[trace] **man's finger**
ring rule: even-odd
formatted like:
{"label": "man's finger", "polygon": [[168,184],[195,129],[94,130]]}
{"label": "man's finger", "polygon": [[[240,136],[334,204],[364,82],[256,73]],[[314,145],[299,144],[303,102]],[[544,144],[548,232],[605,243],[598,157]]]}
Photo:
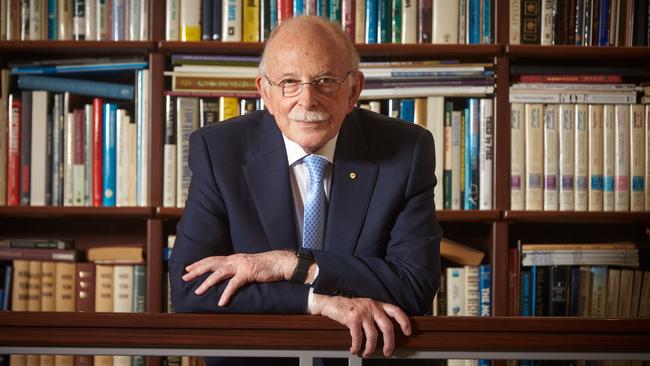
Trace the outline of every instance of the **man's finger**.
{"label": "man's finger", "polygon": [[204,294],[211,287],[220,282],[219,277],[220,279],[220,274],[216,272],[214,273],[213,273],[204,280],[195,291],[195,294],[200,296]]}
{"label": "man's finger", "polygon": [[378,338],[378,333],[374,323],[371,318],[363,321],[363,326],[366,338],[366,342],[364,351],[363,356],[365,358],[369,357],[375,350]]}
{"label": "man's finger", "polygon": [[412,330],[410,320],[408,316],[398,307],[391,304],[382,303],[383,308],[386,314],[397,321],[398,325],[399,324],[403,334],[407,335],[411,335]]}
{"label": "man's finger", "polygon": [[230,279],[219,300],[218,306],[222,307],[227,305],[230,301],[232,297],[239,288],[243,286],[246,282],[241,280],[240,276],[235,276]]}
{"label": "man's finger", "polygon": [[375,321],[379,327],[382,333],[383,339],[383,353],[386,357],[390,357],[394,349],[395,343],[394,328],[392,323],[389,318],[385,316],[383,312],[375,314]]}
{"label": "man's finger", "polygon": [[363,338],[360,324],[355,322],[355,323],[349,326],[351,338],[352,338],[350,352],[355,355],[358,355],[360,351],[362,339]]}

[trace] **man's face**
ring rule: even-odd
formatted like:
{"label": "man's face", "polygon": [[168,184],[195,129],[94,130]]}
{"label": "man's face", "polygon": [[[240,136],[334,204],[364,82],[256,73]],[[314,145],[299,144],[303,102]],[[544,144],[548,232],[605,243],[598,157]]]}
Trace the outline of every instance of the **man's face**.
{"label": "man's face", "polygon": [[343,47],[330,40],[323,40],[321,35],[311,34],[308,30],[307,34],[278,35],[271,49],[267,50],[266,75],[274,85],[288,79],[302,83],[326,76],[342,80],[348,77],[340,86],[338,92],[331,94],[319,93],[313,85],[302,85],[300,94],[288,97],[283,95],[281,87],[269,85],[263,76],[257,77],[257,86],[269,111],[273,115],[280,130],[286,137],[295,142],[309,152],[317,150],[338,133],[345,117],[354,106],[358,98],[363,82],[363,74],[354,72],[347,76],[349,62]]}

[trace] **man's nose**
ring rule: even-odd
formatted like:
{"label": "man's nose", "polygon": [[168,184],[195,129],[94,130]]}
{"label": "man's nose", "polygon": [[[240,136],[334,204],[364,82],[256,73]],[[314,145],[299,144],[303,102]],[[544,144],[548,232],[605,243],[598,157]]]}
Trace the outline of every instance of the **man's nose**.
{"label": "man's nose", "polygon": [[314,85],[306,83],[302,85],[302,90],[298,97],[300,105],[304,108],[310,108],[316,106],[316,94],[318,93]]}

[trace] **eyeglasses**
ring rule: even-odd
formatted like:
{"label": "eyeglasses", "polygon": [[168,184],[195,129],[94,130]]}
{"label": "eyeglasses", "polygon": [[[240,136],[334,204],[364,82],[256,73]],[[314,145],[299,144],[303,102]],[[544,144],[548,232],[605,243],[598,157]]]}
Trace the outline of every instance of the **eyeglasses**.
{"label": "eyeglasses", "polygon": [[343,79],[339,79],[331,76],[325,76],[314,79],[308,82],[300,82],[299,80],[291,79],[285,79],[277,83],[272,82],[265,74],[266,81],[272,86],[276,86],[281,88],[283,97],[293,97],[298,95],[302,92],[303,86],[308,84],[315,88],[318,93],[325,95],[331,95],[336,93],[340,90],[340,86],[348,77],[353,71],[349,71]]}

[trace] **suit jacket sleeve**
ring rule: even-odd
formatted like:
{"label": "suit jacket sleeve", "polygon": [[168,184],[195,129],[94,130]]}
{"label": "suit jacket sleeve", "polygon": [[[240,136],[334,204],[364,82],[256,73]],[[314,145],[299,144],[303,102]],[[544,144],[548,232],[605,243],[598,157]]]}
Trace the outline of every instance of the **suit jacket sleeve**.
{"label": "suit jacket sleeve", "polygon": [[[433,139],[429,130],[421,129],[419,135],[414,139],[411,157],[409,169],[402,202],[400,202],[391,227],[387,231],[387,238],[378,238],[376,242],[358,242],[354,253],[350,254],[330,251],[315,251],[314,255],[319,268],[319,274],[314,285],[314,292],[320,294],[365,297],[397,305],[406,312],[413,315],[430,313],[433,297],[438,287],[440,271],[439,246],[442,231],[437,221],[433,196],[436,179],[434,173],[435,160]],[[367,248],[386,248],[380,255]],[[374,214],[370,210],[367,216]]]}
{"label": "suit jacket sleeve", "polygon": [[240,288],[227,307],[218,307],[217,303],[227,281],[213,287],[204,295],[198,297],[194,292],[209,274],[204,275],[190,282],[183,281],[181,277],[185,272],[184,268],[191,263],[209,256],[228,255],[233,254],[229,228],[229,222],[224,201],[215,179],[205,139],[200,132],[191,134],[189,149],[189,165],[193,174],[188,197],[182,218],[177,226],[177,237],[169,263],[170,282],[173,308],[178,312],[219,312],[242,313],[305,313],[307,309],[308,286],[286,282],[264,283],[260,284],[252,283]]}

